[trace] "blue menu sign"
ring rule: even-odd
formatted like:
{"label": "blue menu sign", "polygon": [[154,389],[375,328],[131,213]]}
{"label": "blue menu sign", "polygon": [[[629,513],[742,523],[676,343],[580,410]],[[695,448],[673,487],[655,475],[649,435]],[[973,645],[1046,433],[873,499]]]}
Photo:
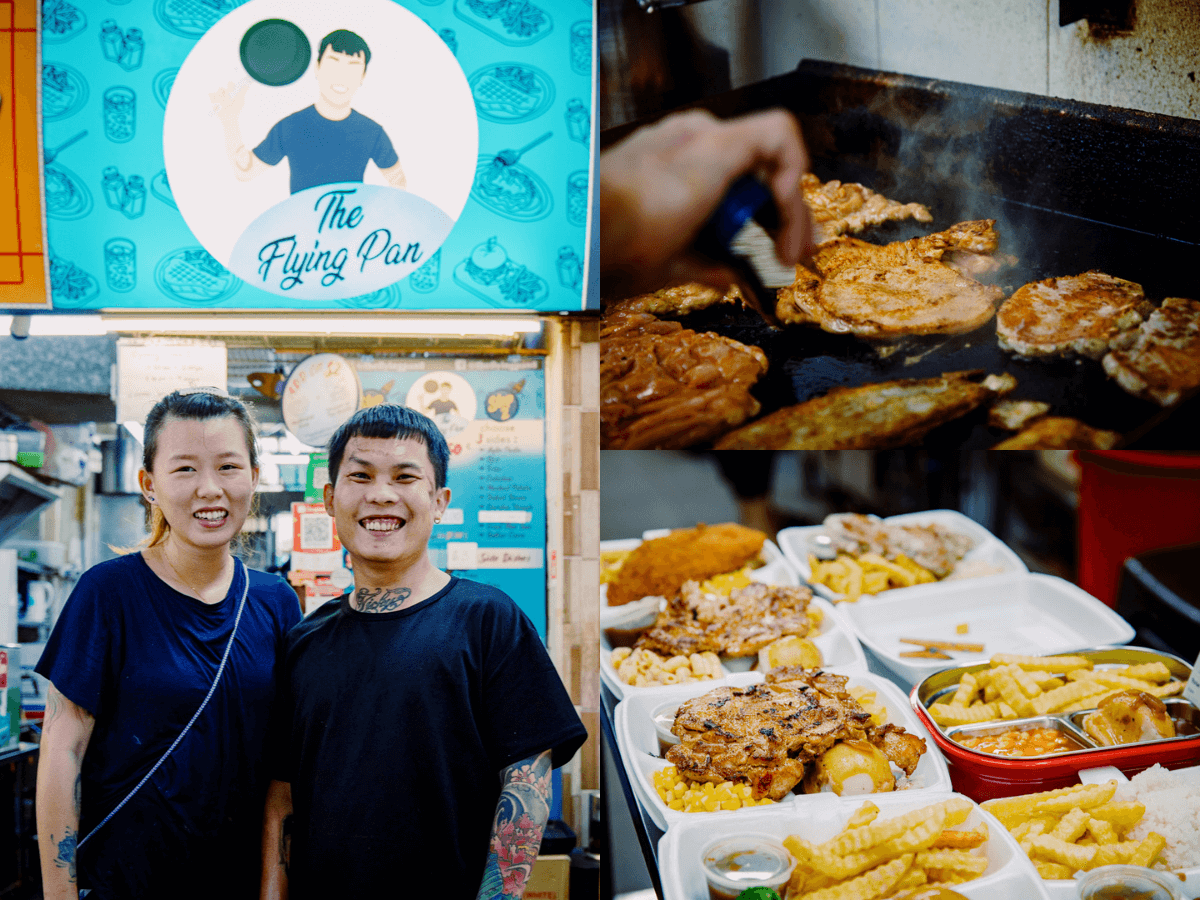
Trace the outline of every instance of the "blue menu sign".
{"label": "blue menu sign", "polygon": [[359,0],[342,4],[304,0],[43,0],[42,95],[47,231],[53,304],[56,308],[349,308],[573,310],[584,308],[584,265],[589,204],[593,23],[589,0]]}

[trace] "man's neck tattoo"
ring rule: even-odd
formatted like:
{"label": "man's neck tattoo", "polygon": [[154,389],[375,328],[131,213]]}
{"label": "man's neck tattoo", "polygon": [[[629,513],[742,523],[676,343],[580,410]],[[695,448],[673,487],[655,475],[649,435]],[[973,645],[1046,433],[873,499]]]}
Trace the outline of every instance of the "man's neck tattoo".
{"label": "man's neck tattoo", "polygon": [[413,591],[403,586],[402,588],[378,588],[374,589],[362,588],[357,589],[355,593],[355,607],[359,612],[374,613],[382,613],[400,610]]}

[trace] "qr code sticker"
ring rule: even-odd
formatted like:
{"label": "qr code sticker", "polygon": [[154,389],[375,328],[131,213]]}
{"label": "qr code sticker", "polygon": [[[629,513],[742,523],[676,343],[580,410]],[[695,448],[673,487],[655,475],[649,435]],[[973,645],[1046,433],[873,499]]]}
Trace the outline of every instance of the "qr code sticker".
{"label": "qr code sticker", "polygon": [[300,550],[319,550],[330,549],[333,545],[333,519],[327,515],[323,514],[304,514],[300,516]]}

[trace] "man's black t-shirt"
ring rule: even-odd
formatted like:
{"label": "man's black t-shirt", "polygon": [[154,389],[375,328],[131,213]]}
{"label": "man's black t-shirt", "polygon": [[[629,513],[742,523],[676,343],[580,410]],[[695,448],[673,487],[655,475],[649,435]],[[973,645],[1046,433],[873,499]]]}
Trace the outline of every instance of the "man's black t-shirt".
{"label": "man's black t-shirt", "polygon": [[428,888],[440,898],[475,898],[481,882],[500,785],[499,774],[506,766],[551,748],[555,767],[569,761],[587,735],[533,625],[509,597],[491,587],[453,577],[442,591],[408,609],[392,613],[361,613],[349,607],[348,594],[321,607],[289,633],[281,694],[285,706],[275,777],[291,783],[294,815],[289,883],[292,900],[333,896],[418,896]]}

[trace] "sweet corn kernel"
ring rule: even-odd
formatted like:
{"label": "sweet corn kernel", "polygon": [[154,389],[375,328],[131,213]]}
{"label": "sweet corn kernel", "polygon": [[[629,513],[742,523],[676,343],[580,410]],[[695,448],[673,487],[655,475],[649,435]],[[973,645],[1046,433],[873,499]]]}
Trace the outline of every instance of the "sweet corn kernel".
{"label": "sweet corn kernel", "polygon": [[736,798],[731,798],[720,802],[720,808],[724,810],[736,810],[741,808],[742,804],[740,800]]}
{"label": "sweet corn kernel", "polygon": [[705,811],[712,812],[717,810],[721,807],[719,801],[710,796],[705,798],[702,805]]}

